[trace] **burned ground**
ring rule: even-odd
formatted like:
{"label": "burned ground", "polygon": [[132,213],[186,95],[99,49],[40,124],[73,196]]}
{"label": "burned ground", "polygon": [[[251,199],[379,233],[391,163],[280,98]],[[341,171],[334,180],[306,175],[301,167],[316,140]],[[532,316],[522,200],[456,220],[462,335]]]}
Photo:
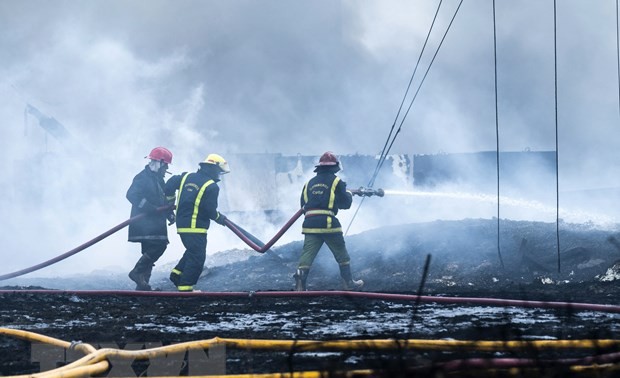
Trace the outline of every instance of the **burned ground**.
{"label": "burned ground", "polygon": [[[619,339],[620,323],[617,313],[457,304],[417,303],[406,301],[322,296],[298,298],[256,297],[251,292],[293,289],[292,277],[301,248],[301,241],[275,247],[265,255],[247,251],[226,251],[231,255],[251,254],[249,258],[224,265],[212,265],[219,257],[214,255],[207,262],[208,268],[196,287],[204,291],[229,292],[250,292],[244,297],[144,297],[125,295],[34,294],[18,290],[24,288],[115,290],[133,289],[124,276],[105,275],[100,277],[14,280],[4,288],[18,291],[1,295],[0,319],[4,327],[28,330],[65,340],[81,340],[97,346],[116,345],[121,348],[163,345],[215,337],[263,339],[311,340],[412,338],[423,339],[505,340],[568,339]],[[546,223],[502,221],[499,252],[497,246],[497,222],[492,220],[471,219],[460,221],[440,221],[379,229],[347,237],[354,274],[366,282],[365,291],[395,293],[419,293],[430,296],[506,298],[618,305],[618,258],[617,228],[609,232],[586,225],[562,224],[560,228],[561,255],[557,255],[555,225]],[[265,352],[229,349],[226,355],[226,372],[231,373],[260,372],[284,372],[293,370],[383,368],[402,370],[406,366],[427,366],[431,363],[484,355],[470,352],[411,351],[303,352]],[[32,358],[31,345],[27,342],[0,336],[0,375],[36,372],[42,367]],[[310,272],[309,290],[337,290],[340,286],[337,266],[328,250],[320,253]],[[581,355],[552,350],[542,353],[505,353],[502,357],[522,357],[546,359]],[[154,272],[153,284],[164,291],[173,290],[164,270]],[[136,374],[144,373],[149,363],[143,361],[132,364]],[[565,376],[569,373],[557,368],[544,376]],[[417,374],[435,375],[431,370],[426,370]],[[430,256],[426,276],[425,265]]]}
{"label": "burned ground", "polygon": [[[417,292],[422,281],[426,260],[431,259],[422,293],[435,294],[488,293],[494,297],[499,292],[513,292],[515,296],[543,295],[547,292],[557,299],[557,293],[565,292],[565,299],[579,300],[580,292],[564,289],[563,285],[582,287],[593,284],[592,290],[614,293],[616,284],[606,285],[603,277],[620,257],[620,248],[610,240],[615,240],[614,232],[595,229],[588,225],[563,225],[560,231],[561,255],[557,254],[555,225],[547,223],[504,221],[500,224],[500,249],[497,248],[497,222],[490,220],[467,220],[463,221],[439,221],[378,229],[346,238],[352,259],[351,263],[355,276],[365,280],[365,291],[394,292]],[[303,242],[293,242],[261,255],[254,252],[248,260],[209,269],[197,287],[203,290],[226,291],[271,290],[291,290],[293,285],[292,277]],[[340,288],[338,269],[329,251],[324,246],[311,270],[309,280],[309,290],[331,290]],[[163,288],[171,288],[164,278],[160,283]],[[581,298],[589,298],[587,293]]]}

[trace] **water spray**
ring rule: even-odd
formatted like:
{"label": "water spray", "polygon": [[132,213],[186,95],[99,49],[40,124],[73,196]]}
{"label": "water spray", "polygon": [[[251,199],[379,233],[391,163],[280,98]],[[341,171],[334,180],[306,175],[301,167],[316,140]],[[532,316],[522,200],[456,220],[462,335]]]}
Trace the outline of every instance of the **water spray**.
{"label": "water spray", "polygon": [[[416,190],[394,190],[387,189],[381,190],[384,195],[395,196],[420,197],[429,198],[440,198],[456,200],[474,201],[481,203],[494,204],[498,202],[498,197],[495,195],[481,193],[461,192],[418,191]],[[562,217],[574,221],[579,221],[588,220],[602,226],[617,224],[617,219],[603,214],[590,213],[574,209],[570,210],[559,207],[559,211]],[[538,201],[504,196],[499,196],[499,201],[504,205],[525,209],[533,210],[543,214],[547,214],[551,215],[556,213],[556,208],[544,204]]]}

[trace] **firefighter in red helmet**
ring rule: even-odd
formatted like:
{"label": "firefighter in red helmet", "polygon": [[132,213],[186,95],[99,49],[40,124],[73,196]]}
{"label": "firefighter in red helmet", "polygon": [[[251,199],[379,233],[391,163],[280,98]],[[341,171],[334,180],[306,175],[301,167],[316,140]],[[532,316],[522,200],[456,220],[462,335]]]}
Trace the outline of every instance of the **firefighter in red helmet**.
{"label": "firefighter in red helmet", "polygon": [[303,250],[298,263],[298,268],[294,276],[296,280],[295,291],[306,291],[306,282],[310,268],[322,245],[326,243],[339,265],[344,290],[353,290],[360,289],[363,285],[363,280],[353,280],[350,267],[350,257],[346,248],[341,224],[336,217],[339,209],[349,209],[352,203],[352,193],[346,189],[346,183],[335,174],[340,170],[340,162],[334,153],[328,151],[323,154],[315,168],[316,175],[305,184],[301,194],[300,203],[304,211],[305,218],[302,227],[304,238]]}
{"label": "firefighter in red helmet", "polygon": [[128,241],[141,243],[141,251],[142,255],[129,274],[129,278],[136,283],[136,290],[151,290],[149,282],[153,266],[167,248],[168,241],[166,219],[174,223],[174,214],[172,210],[168,212],[157,212],[156,208],[170,204],[164,193],[164,176],[168,167],[172,162],[172,153],[164,147],[155,147],[145,158],[151,159],[143,170],[135,176],[127,192],[126,197],[132,205],[131,212],[131,217],[141,214],[147,215],[129,225],[128,236]]}

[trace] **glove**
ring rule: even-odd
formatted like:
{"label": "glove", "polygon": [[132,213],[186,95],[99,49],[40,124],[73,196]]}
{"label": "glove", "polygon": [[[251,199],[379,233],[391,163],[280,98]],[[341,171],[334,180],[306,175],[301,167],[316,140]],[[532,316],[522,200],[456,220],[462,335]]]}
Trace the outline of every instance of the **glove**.
{"label": "glove", "polygon": [[170,212],[167,216],[168,224],[169,226],[174,224],[176,221],[176,216],[174,212]]}
{"label": "glove", "polygon": [[218,212],[218,216],[215,220],[215,222],[223,226],[226,226],[225,221],[227,218],[226,216],[221,213]]}

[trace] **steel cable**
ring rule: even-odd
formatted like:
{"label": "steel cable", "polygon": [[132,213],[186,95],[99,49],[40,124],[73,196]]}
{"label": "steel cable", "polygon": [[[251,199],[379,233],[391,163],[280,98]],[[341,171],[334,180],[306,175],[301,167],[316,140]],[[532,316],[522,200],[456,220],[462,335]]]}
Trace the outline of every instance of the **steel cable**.
{"label": "steel cable", "polygon": [[436,10],[430,27],[419,55],[417,61],[410,79],[405,92],[402,99],[389,133],[382,150],[379,159],[372,176],[368,184],[368,187],[372,188],[377,175],[378,175],[380,168],[382,164],[381,162],[386,152],[387,147],[399,117],[401,111],[406,99],[410,89],[412,83],[419,66],[420,62],[425,50],[429,39],[435,24],[443,0],[440,0],[438,6]]}
{"label": "steel cable", "polygon": [[496,143],[496,163],[497,185],[497,249],[501,267],[504,268],[504,262],[501,254],[500,239],[501,241],[500,234],[500,157],[499,134],[498,98],[497,62],[497,37],[496,14],[496,1],[493,0],[493,29],[494,51],[494,83],[495,105],[495,121]]}
{"label": "steel cable", "polygon": [[[412,98],[406,111],[400,121],[399,126],[393,136],[392,135],[395,126],[403,104],[409,92],[410,86],[417,69],[422,56],[425,50],[427,42],[434,27],[436,18],[441,6],[442,1],[440,1],[431,25],[428,32],[423,48],[420,54],[408,86],[394,121],[387,138],[371,179],[370,179],[368,187],[372,188],[377,177],[396,139],[402,128],[404,122],[411,109],[414,102],[430,70],[447,35],[462,4],[463,0],[461,0],[450,22],[447,27],[439,44],[419,84],[415,93]],[[364,201],[363,198],[353,215],[344,235],[347,235]]]}
{"label": "steel cable", "polygon": [[559,215],[560,202],[559,189],[559,159],[558,126],[558,83],[557,60],[557,0],[554,0],[554,78],[554,91],[555,113],[555,146],[556,174],[556,234],[557,256],[557,261],[558,273],[562,272],[561,271],[560,242],[559,227],[560,220]]}
{"label": "steel cable", "polygon": [[619,8],[619,2],[620,1],[616,0],[616,39],[617,59],[618,81],[618,105],[619,115],[620,113],[620,31]]}

